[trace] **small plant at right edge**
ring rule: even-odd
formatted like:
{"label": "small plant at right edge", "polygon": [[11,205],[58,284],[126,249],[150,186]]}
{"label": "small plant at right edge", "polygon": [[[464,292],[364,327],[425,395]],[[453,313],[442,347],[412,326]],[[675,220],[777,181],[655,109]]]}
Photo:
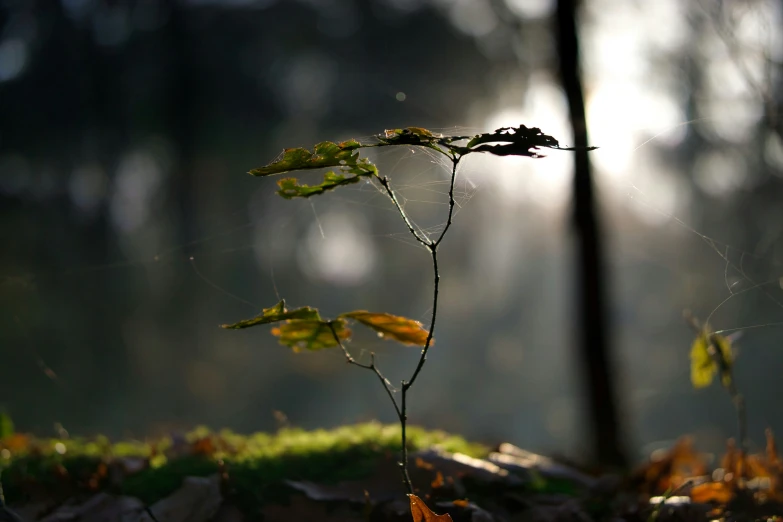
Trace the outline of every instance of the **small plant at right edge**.
{"label": "small plant at right edge", "polygon": [[738,430],[738,441],[741,453],[745,454],[747,447],[747,421],[744,397],[738,390],[733,372],[735,356],[732,346],[736,336],[725,336],[719,331],[713,331],[707,321],[703,324],[688,311],[684,311],[684,317],[697,334],[691,346],[690,356],[691,382],[694,388],[699,389],[709,387],[717,374],[721,385],[729,394],[736,411]]}

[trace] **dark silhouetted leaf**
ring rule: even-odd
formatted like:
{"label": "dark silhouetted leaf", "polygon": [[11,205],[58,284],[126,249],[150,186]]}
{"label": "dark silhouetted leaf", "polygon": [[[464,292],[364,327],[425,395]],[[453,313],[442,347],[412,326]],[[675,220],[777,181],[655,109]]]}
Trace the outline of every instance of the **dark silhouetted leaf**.
{"label": "dark silhouetted leaf", "polygon": [[[390,338],[405,344],[423,346],[426,342],[428,331],[424,328],[420,322],[407,318],[386,313],[377,313],[360,310],[342,314],[339,316],[353,319],[377,331],[379,335],[385,338]],[[433,339],[430,343],[435,343]]]}
{"label": "dark silhouetted leaf", "polygon": [[414,522],[451,522],[452,518],[448,514],[438,515],[431,511],[419,497],[413,494],[408,495],[410,501],[411,513]]}
{"label": "dark silhouetted leaf", "polygon": [[287,310],[285,307],[285,301],[282,300],[274,306],[263,310],[262,314],[250,319],[245,320],[232,324],[224,324],[220,327],[227,329],[237,329],[246,328],[259,325],[294,319],[307,320],[321,320],[317,310],[310,307],[303,307],[293,310]]}
{"label": "dark silhouetted leaf", "polygon": [[[295,320],[289,321],[272,330],[272,334],[278,336],[281,344],[291,347],[295,353],[304,350],[312,351],[339,346],[330,328],[330,321],[318,320]],[[346,326],[344,320],[336,319],[331,323],[340,341],[350,338],[351,332]]]}
{"label": "dark silhouetted leaf", "polygon": [[336,167],[343,165],[356,165],[359,153],[353,152],[363,145],[353,139],[336,144],[328,141],[318,143],[312,152],[303,148],[293,148],[285,149],[281,155],[273,162],[265,166],[249,171],[253,176],[264,176],[283,173],[296,170]]}
{"label": "dark silhouetted leaf", "polygon": [[[512,155],[538,158],[543,156],[537,152],[542,147],[563,150],[576,150],[572,148],[560,147],[558,140],[544,133],[538,128],[529,128],[521,124],[518,128],[506,127],[498,129],[491,133],[486,133],[478,135],[469,140],[465,147],[459,149],[460,153],[477,152],[488,152],[495,155],[504,156]],[[595,146],[587,149],[594,150]]]}

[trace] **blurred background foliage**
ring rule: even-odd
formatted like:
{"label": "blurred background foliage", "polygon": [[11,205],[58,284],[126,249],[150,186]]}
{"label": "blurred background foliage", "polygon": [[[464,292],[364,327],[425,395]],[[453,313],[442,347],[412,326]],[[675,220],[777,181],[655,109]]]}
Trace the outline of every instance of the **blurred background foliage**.
{"label": "blurred background foliage", "polygon": [[[55,422],[76,433],[142,437],[203,424],[242,431],[274,429],[282,411],[293,425],[310,428],[371,419],[395,420],[382,388],[366,373],[347,366],[338,352],[293,355],[262,330],[226,332],[217,325],[244,318],[284,297],[291,306],[315,305],[327,318],[347,309],[362,308],[429,320],[431,266],[373,185],[357,185],[307,201],[285,201],[275,195],[275,179],[255,179],[245,173],[272,160],[283,147],[310,146],[318,141],[366,137],[388,128],[417,125],[448,133],[471,133],[524,123],[571,143],[565,101],[557,81],[552,0],[61,0],[3,0],[0,24],[0,401],[21,430],[51,435]],[[685,307],[720,330],[765,325],[745,331],[735,377],[748,402],[751,440],[761,444],[766,425],[783,432],[778,380],[783,362],[783,223],[782,2],[775,0],[704,0],[699,2],[598,0],[585,3],[580,20],[588,120],[608,250],[613,335],[626,430],[637,453],[691,432],[710,450],[734,433],[734,414],[721,389],[691,390],[688,357],[692,333],[681,317]],[[456,223],[444,244],[437,343],[411,398],[410,421],[490,442],[508,440],[526,448],[580,455],[584,417],[574,351],[573,240],[569,210],[572,155],[552,150],[544,160],[470,157],[460,169]],[[369,153],[400,190],[407,210],[422,228],[444,224],[448,171],[429,154],[412,151]],[[409,375],[419,351],[357,334],[354,352],[377,351],[379,365],[396,381]]]}

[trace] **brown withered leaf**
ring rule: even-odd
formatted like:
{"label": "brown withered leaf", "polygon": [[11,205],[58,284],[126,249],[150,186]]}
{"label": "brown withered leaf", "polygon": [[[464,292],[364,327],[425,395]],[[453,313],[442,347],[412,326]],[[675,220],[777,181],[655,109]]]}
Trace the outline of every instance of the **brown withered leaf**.
{"label": "brown withered leaf", "polygon": [[197,439],[191,443],[191,455],[209,456],[213,456],[217,450],[214,442],[212,437],[203,437]]}
{"label": "brown withered leaf", "polygon": [[722,505],[729,503],[735,495],[733,489],[729,484],[722,482],[710,482],[697,485],[692,488],[690,492],[691,500],[695,503],[716,503]]}
{"label": "brown withered leaf", "polygon": [[670,450],[652,458],[649,463],[640,468],[636,473],[636,477],[642,483],[642,489],[650,493],[659,494],[667,490],[677,488],[690,478],[707,474],[707,467],[703,456],[694,451],[692,437],[681,437]]}
{"label": "brown withered leaf", "polygon": [[12,454],[20,452],[28,449],[30,445],[31,441],[29,436],[21,433],[15,433],[0,440],[0,449],[8,449]]}
{"label": "brown withered leaf", "polygon": [[[339,317],[353,319],[374,330],[383,338],[392,339],[404,344],[421,346],[425,345],[429,332],[425,329],[421,323],[412,319],[387,313],[370,312],[363,310],[358,310],[342,314]],[[434,339],[431,339],[430,345],[434,343]]]}
{"label": "brown withered leaf", "polygon": [[432,512],[420,498],[413,494],[408,494],[413,522],[452,522],[451,516],[447,514],[439,515]]}

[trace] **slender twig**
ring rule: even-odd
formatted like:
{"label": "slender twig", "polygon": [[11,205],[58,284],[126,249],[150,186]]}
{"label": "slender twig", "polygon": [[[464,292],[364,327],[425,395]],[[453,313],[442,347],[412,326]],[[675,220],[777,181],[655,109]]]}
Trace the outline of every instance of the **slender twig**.
{"label": "slender twig", "polygon": [[440,275],[438,264],[437,249],[452,224],[455,203],[454,196],[454,189],[457,167],[461,156],[454,154],[443,153],[452,161],[452,168],[449,192],[449,209],[447,221],[437,240],[434,241],[424,237],[416,231],[407,215],[399,203],[387,177],[379,177],[381,184],[397,209],[401,217],[416,240],[428,249],[432,258],[434,278],[432,313],[428,334],[418,362],[410,379],[402,381],[400,409],[397,409],[401,427],[402,458],[400,464],[403,480],[409,493],[413,493],[413,488],[408,471],[407,424],[407,393],[419,375],[424,365],[428,351],[432,344],[437,315]]}
{"label": "slender twig", "polygon": [[434,279],[432,314],[429,331],[417,365],[412,376],[407,382],[403,382],[402,388],[403,398],[405,393],[413,384],[420,372],[426,360],[426,356],[432,341],[437,314],[440,275],[438,267],[437,252],[433,245],[430,250],[433,263]]}
{"label": "slender twig", "polygon": [[447,222],[438,239],[434,242],[433,247],[436,248],[440,244],[451,225],[452,224],[453,212],[455,204],[454,191],[457,167],[460,159],[459,155],[452,158],[452,169],[449,194],[449,209]]}
{"label": "slender twig", "polygon": [[364,364],[357,361],[351,355],[337,334],[332,322],[329,322],[328,324],[334,338],[342,350],[348,363],[374,372],[384,387],[396,411],[398,418],[401,418],[401,411],[393,394],[394,391],[390,381],[383,375],[375,363],[375,356],[374,352],[371,352],[371,364]]}
{"label": "slender twig", "polygon": [[385,189],[388,196],[394,204],[410,232],[416,239],[421,244],[428,247],[431,245],[431,241],[416,231],[407,215],[400,205],[395,193],[391,188],[389,180],[387,176],[380,177],[379,175],[378,180]]}
{"label": "slender twig", "polygon": [[712,334],[708,336],[709,344],[709,353],[718,368],[722,380],[722,375],[728,375],[729,379],[728,384],[721,382],[728,392],[736,409],[737,417],[739,446],[743,456],[746,454],[747,444],[747,419],[744,398],[737,388],[731,364],[726,358],[719,346],[719,341],[716,334]]}
{"label": "slender twig", "polygon": [[153,521],[154,522],[159,522],[159,521],[152,511],[150,507],[150,506],[145,505],[144,508],[145,511],[150,517]]}

